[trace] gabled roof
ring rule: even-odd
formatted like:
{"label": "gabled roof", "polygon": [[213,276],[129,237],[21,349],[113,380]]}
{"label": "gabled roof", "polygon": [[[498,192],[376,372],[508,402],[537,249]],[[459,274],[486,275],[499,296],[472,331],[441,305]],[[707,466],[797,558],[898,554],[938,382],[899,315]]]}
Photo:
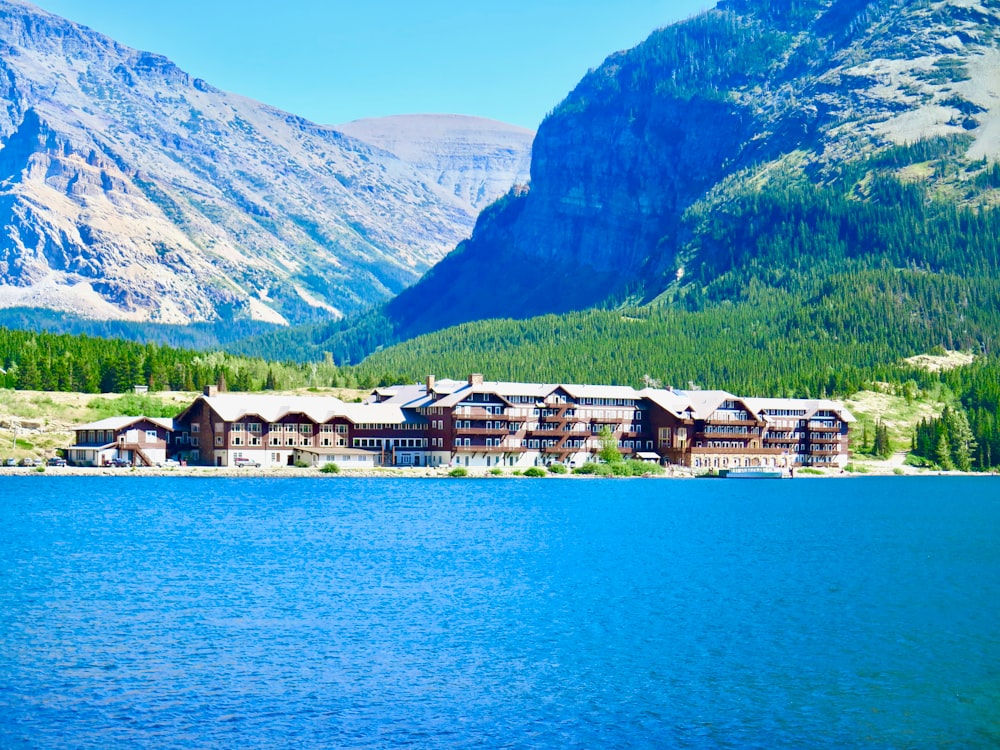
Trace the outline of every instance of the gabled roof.
{"label": "gabled roof", "polygon": [[103,419],[95,422],[77,426],[72,429],[77,431],[84,430],[112,430],[116,431],[125,429],[141,421],[147,421],[162,427],[169,431],[174,431],[174,420],[171,418],[156,418],[141,416],[117,416]]}
{"label": "gabled roof", "polygon": [[[373,394],[379,396],[379,404],[390,404],[410,408],[419,408],[428,405],[434,401],[433,395],[428,395],[424,384],[395,385],[389,388],[377,389]],[[369,399],[363,403],[377,403]]]}
{"label": "gabled roof", "polygon": [[536,399],[540,401],[559,387],[558,385],[533,383],[522,383],[491,381],[471,385],[466,383],[460,388],[434,402],[433,406],[453,407],[474,394],[491,394],[509,403],[512,397],[524,397]]}
{"label": "gabled roof", "polygon": [[693,410],[694,419],[709,419],[714,412],[727,400],[742,400],[728,392],[719,390],[689,390],[687,391],[674,391],[680,396],[687,398]]}
{"label": "gabled roof", "polygon": [[641,396],[649,400],[661,408],[679,418],[683,418],[687,417],[686,410],[690,407],[693,409],[690,399],[673,390],[665,389],[654,389],[648,388],[640,392]]}
{"label": "gabled roof", "polygon": [[743,401],[752,409],[755,414],[759,414],[763,410],[767,419],[767,412],[779,410],[801,410],[806,412],[801,418],[806,419],[812,418],[819,411],[828,410],[834,412],[842,421],[850,423],[857,420],[842,403],[826,399],[761,398],[747,398]]}
{"label": "gabled roof", "polygon": [[323,423],[335,416],[343,406],[344,402],[334,397],[324,396],[297,396],[262,394],[226,393],[213,396],[201,396],[194,402],[203,401],[224,421],[233,422],[248,416],[258,416],[265,422],[276,422],[288,414],[304,414],[314,422]]}
{"label": "gabled roof", "polygon": [[411,410],[405,409],[398,405],[387,403],[372,404],[358,403],[343,403],[336,416],[344,417],[354,424],[372,423],[377,424],[426,424],[427,420]]}
{"label": "gabled roof", "polygon": [[364,423],[385,424],[423,424],[427,421],[418,414],[406,410],[393,399],[380,403],[346,403],[334,397],[310,396],[295,396],[231,393],[212,396],[202,396],[197,400],[204,401],[223,421],[232,422],[255,416],[266,422],[277,422],[291,414],[301,414],[316,423],[323,424],[337,417],[343,417],[356,424]]}

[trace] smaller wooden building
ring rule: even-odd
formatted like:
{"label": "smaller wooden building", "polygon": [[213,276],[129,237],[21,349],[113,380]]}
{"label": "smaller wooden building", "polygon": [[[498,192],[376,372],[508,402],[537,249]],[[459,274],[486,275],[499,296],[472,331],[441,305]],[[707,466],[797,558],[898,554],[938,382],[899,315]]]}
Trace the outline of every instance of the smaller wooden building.
{"label": "smaller wooden building", "polygon": [[66,450],[67,463],[76,466],[105,466],[120,462],[124,462],[131,466],[153,466],[161,464],[166,460],[168,447],[174,428],[173,420],[165,418],[135,417],[110,417],[74,428],[76,442]]}

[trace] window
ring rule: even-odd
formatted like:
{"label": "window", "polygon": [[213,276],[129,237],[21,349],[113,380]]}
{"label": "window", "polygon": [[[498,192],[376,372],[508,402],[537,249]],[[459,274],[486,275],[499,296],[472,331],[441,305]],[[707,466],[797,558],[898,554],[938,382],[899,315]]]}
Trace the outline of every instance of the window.
{"label": "window", "polygon": [[146,441],[153,442],[157,441],[158,437],[156,430],[147,430],[145,434],[146,436]]}
{"label": "window", "polygon": [[243,430],[243,424],[241,423],[232,423],[231,428],[232,432],[242,432]]}
{"label": "window", "polygon": [[262,430],[262,425],[259,423],[249,423],[248,428],[249,432],[254,433],[260,434]]}
{"label": "window", "polygon": [[300,424],[300,432],[303,434],[312,434],[312,424]]}
{"label": "window", "polygon": [[220,448],[223,444],[223,436],[221,435],[216,435],[215,438],[215,445]]}
{"label": "window", "polygon": [[200,424],[196,422],[195,422],[190,425],[190,429],[191,433],[196,433],[200,432]]}
{"label": "window", "polygon": [[336,432],[342,434],[346,434],[348,430],[348,426],[345,424],[336,424]]}
{"label": "window", "polygon": [[196,436],[191,436],[190,441],[190,445],[196,448],[199,444],[199,437],[195,435]]}

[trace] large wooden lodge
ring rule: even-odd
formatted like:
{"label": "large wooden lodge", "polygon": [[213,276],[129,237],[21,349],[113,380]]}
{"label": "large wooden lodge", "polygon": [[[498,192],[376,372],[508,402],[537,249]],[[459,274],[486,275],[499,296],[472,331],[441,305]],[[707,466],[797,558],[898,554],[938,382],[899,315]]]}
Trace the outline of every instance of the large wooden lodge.
{"label": "large wooden lodge", "polygon": [[[364,403],[347,403],[332,397],[219,393],[210,387],[174,420],[156,420],[167,458],[205,466],[320,464],[334,462],[345,467],[404,466],[528,467],[559,462],[573,467],[589,460],[602,448],[601,432],[608,428],[623,456],[693,468],[698,471],[754,466],[788,469],[806,466],[841,468],[848,459],[848,427],[855,418],[839,403],[823,399],[743,398],[723,391],[656,389],[613,386],[490,382],[474,374],[465,381],[427,379],[426,383],[376,389]],[[134,418],[120,422],[110,421],[77,427],[77,444],[67,451],[72,463],[105,462],[121,457],[135,464],[152,463],[151,452],[138,446],[137,438],[153,440],[153,427]]]}

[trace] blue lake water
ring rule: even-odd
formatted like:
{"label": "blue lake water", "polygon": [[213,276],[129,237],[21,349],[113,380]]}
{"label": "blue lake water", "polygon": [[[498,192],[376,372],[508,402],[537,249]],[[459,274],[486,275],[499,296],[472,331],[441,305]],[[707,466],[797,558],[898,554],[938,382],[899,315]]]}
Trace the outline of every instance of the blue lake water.
{"label": "blue lake water", "polygon": [[787,481],[311,479],[84,478],[0,477],[0,748],[180,747],[841,748],[1000,747],[1000,478],[864,478]]}

